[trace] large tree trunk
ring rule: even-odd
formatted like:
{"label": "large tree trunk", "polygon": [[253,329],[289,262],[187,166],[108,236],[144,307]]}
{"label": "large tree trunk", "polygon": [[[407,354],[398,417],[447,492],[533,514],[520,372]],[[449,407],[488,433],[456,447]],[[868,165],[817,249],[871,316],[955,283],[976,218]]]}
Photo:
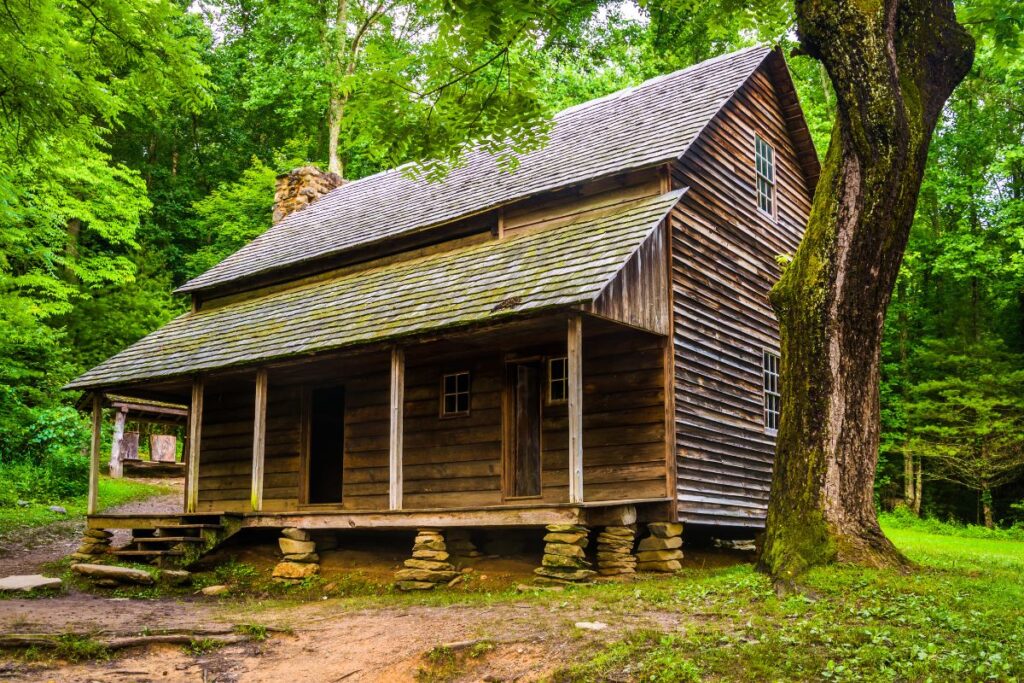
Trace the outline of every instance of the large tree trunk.
{"label": "large tree trunk", "polygon": [[971,66],[974,42],[956,21],[951,0],[795,0],[802,49],[823,62],[837,94],[837,116],[804,240],[771,295],[780,322],[782,345],[782,417],[760,566],[779,580],[790,581],[811,567],[837,561],[877,566],[902,564],[904,560],[878,526],[872,492],[879,444],[879,409],[880,345],[884,319],[911,226],[931,135],[945,101]]}
{"label": "large tree trunk", "polygon": [[337,0],[334,40],[333,45],[327,46],[329,63],[331,64],[332,78],[330,88],[328,108],[328,158],[328,171],[344,178],[344,171],[340,155],[339,146],[341,129],[347,97],[342,90],[342,79],[346,72],[345,64],[348,18],[348,0]]}

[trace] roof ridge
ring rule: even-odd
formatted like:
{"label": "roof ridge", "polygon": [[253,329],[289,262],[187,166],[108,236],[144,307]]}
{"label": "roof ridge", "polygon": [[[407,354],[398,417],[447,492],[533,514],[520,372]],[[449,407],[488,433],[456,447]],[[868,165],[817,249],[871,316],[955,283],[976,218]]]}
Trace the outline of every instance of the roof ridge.
{"label": "roof ridge", "polygon": [[647,79],[637,84],[620,89],[599,97],[564,108],[553,115],[555,119],[565,114],[572,113],[578,110],[585,109],[592,105],[621,98],[659,83],[682,75],[690,71],[705,67],[726,59],[736,57],[742,54],[759,49],[770,50],[766,45],[757,44],[716,56],[690,65],[665,74],[661,74]]}
{"label": "roof ridge", "polygon": [[478,146],[466,149],[464,162],[452,168],[443,182],[429,182],[406,173],[415,161],[352,181],[329,193],[305,209],[292,214],[219,263],[180,286],[176,292],[201,292],[239,283],[239,289],[250,289],[256,278],[277,281],[288,279],[287,270],[298,265],[338,257],[353,250],[425,231],[549,191],[669,161],[685,153],[699,135],[771,53],[770,46],[754,45],[701,62],[563,110],[555,115],[547,144],[520,156],[522,163],[513,171],[503,170],[490,154]]}

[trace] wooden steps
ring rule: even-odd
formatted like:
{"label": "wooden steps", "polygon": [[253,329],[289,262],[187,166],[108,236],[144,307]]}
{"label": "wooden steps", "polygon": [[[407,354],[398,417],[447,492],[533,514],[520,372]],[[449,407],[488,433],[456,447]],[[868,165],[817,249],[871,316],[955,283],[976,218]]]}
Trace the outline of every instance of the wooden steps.
{"label": "wooden steps", "polygon": [[131,526],[132,536],[128,543],[111,552],[117,557],[165,565],[189,566],[236,532],[240,526],[237,520],[228,516],[205,514],[183,514],[174,516],[164,515],[154,519],[139,519],[137,524]]}

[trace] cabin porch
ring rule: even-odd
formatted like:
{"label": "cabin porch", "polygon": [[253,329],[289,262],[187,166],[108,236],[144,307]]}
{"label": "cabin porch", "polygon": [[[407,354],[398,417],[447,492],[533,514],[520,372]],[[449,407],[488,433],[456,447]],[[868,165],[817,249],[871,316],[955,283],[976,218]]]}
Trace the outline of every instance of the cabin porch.
{"label": "cabin porch", "polygon": [[[190,406],[187,446],[188,473],[182,515],[222,515],[241,528],[370,529],[630,524],[635,521],[670,521],[673,454],[665,386],[671,375],[665,337],[589,315],[564,313],[403,344],[215,372],[192,378],[133,387],[134,392],[186,402]],[[90,529],[145,529],[172,524],[174,516],[89,515]]]}

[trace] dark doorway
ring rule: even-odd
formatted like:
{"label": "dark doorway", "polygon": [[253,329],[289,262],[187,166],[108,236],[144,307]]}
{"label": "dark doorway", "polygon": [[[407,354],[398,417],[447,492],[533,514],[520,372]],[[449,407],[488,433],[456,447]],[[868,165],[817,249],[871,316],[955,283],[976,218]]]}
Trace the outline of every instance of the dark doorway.
{"label": "dark doorway", "polygon": [[509,471],[511,478],[509,489],[509,497],[528,497],[541,495],[541,390],[543,373],[541,363],[519,363],[509,367],[510,378],[512,420],[510,456],[511,460]]}
{"label": "dark doorway", "polygon": [[308,504],[342,503],[343,479],[344,424],[344,387],[327,387],[312,390],[311,395],[309,435],[308,470]]}

